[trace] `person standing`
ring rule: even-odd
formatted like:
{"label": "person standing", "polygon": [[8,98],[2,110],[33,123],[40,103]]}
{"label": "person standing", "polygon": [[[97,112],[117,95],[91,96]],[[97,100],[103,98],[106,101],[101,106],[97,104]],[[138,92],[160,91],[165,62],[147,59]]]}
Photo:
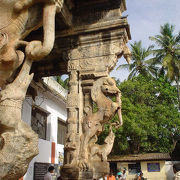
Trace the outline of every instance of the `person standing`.
{"label": "person standing", "polygon": [[143,173],[141,171],[140,173],[137,180],[144,180]]}
{"label": "person standing", "polygon": [[122,175],[118,175],[116,179],[117,180],[122,180]]}
{"label": "person standing", "polygon": [[119,171],[118,171],[116,176],[116,180],[121,180],[122,178],[122,173]]}
{"label": "person standing", "polygon": [[107,180],[116,180],[116,179],[112,172],[111,172],[109,176],[108,175]]}
{"label": "person standing", "polygon": [[122,180],[126,180],[126,170],[124,168],[122,175]]}
{"label": "person standing", "polygon": [[55,168],[52,166],[51,165],[48,169],[48,172],[45,174],[44,179],[45,180],[52,180],[52,175],[51,175],[54,171]]}
{"label": "person standing", "polygon": [[175,173],[174,180],[180,180],[180,163],[176,164],[174,164],[173,167],[174,175]]}

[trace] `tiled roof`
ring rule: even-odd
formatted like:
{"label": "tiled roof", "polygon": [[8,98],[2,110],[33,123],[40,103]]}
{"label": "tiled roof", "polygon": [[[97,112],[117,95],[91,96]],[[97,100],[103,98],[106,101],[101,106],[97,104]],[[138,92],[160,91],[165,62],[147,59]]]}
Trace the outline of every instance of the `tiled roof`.
{"label": "tiled roof", "polygon": [[122,162],[137,161],[141,161],[146,160],[144,161],[157,160],[171,160],[171,158],[169,154],[167,153],[148,153],[146,154],[132,154],[128,155],[114,156],[109,156],[108,159],[109,162]]}

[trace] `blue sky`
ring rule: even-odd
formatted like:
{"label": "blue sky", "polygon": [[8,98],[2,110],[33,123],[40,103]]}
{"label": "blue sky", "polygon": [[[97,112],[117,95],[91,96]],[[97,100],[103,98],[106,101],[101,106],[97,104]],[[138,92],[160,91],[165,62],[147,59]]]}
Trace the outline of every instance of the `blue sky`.
{"label": "blue sky", "polygon": [[[153,36],[157,34],[159,34],[160,29],[160,25],[162,25],[168,22],[169,23],[175,25],[175,34],[177,34],[180,30],[180,0],[130,0],[126,0],[127,6],[127,11],[122,14],[124,15],[128,15],[128,22],[130,25],[132,40],[128,42],[133,43],[131,42],[142,40],[142,43],[144,47],[148,47],[149,45],[153,43],[148,38],[149,36]],[[110,75],[114,77],[118,78],[122,81],[127,78],[128,74],[128,70],[113,70]],[[117,66],[120,64],[125,64],[126,62],[124,58],[120,58],[118,62]]]}

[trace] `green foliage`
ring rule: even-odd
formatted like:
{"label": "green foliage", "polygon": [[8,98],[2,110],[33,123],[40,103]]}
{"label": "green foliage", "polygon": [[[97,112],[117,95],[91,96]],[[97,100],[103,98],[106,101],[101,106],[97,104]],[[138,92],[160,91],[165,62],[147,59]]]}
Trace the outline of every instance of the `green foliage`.
{"label": "green foliage", "polygon": [[[132,64],[124,64],[119,66],[118,69],[123,68],[127,68],[130,72],[128,80],[122,83],[117,82],[118,86],[122,93],[122,107],[123,121],[124,123],[122,127],[118,129],[114,129],[116,136],[112,154],[123,154],[149,152],[171,152],[179,142],[180,136],[180,113],[178,107],[180,111],[180,87],[179,83],[180,79],[180,32],[178,35],[174,35],[174,26],[167,23],[160,27],[160,34],[149,38],[154,41],[156,46],[150,46],[146,49],[142,47],[141,41],[131,44],[132,60]],[[102,143],[104,138],[108,135],[108,125],[98,141]],[[118,121],[118,117],[116,115],[112,120],[112,122]],[[172,81],[176,81],[176,86],[172,86]],[[155,50],[154,47],[158,47]]]}
{"label": "green foliage", "polygon": [[68,90],[69,78],[66,78],[64,81],[61,76],[57,76],[57,81],[64,89]]}
{"label": "green foliage", "polygon": [[175,77],[180,75],[180,62],[179,58],[180,52],[180,32],[178,35],[174,35],[174,31],[175,27],[174,26],[167,23],[160,27],[160,34],[153,37],[150,37],[150,40],[154,41],[158,47],[157,49],[153,50],[154,56],[155,54],[154,64],[159,64],[164,67],[167,71],[167,73],[168,77],[172,80],[176,79]]}
{"label": "green foliage", "polygon": [[123,69],[127,68],[130,72],[128,79],[132,79],[133,77],[138,75],[139,74],[146,76],[153,75],[155,75],[157,70],[154,65],[154,64],[150,63],[153,61],[153,58],[149,58],[150,55],[152,54],[153,46],[149,46],[147,49],[142,47],[142,43],[141,41],[137,42],[136,41],[132,44],[131,45],[131,49],[132,59],[130,64],[125,64],[121,65],[116,69]]}
{"label": "green foliage", "polygon": [[180,32],[178,35],[174,35],[174,32],[175,26],[174,26],[167,23],[160,27],[160,34],[153,37],[150,37],[151,40],[155,42],[158,47],[157,49],[153,50],[153,52],[155,56],[153,64],[161,67],[159,71],[160,74],[167,72],[167,75],[170,80],[175,80],[175,81],[177,85],[177,90],[179,105],[179,111],[180,109],[180,89],[179,85],[180,77]]}
{"label": "green foliage", "polygon": [[102,144],[104,144],[104,140],[108,134],[109,132],[109,124],[105,124],[103,132],[98,136],[98,140],[97,143],[101,145]]}
{"label": "green foliage", "polygon": [[[180,114],[175,106],[177,105],[176,88],[172,86],[166,78],[153,79],[149,77],[145,77],[141,75],[130,80],[126,81],[120,84],[119,87],[122,93],[122,102],[123,126],[115,131],[116,137],[113,149],[113,154],[124,154],[146,152],[170,152],[174,147],[173,141],[176,140],[177,142],[177,135],[180,134]],[[118,120],[116,116],[113,120],[114,121]]]}

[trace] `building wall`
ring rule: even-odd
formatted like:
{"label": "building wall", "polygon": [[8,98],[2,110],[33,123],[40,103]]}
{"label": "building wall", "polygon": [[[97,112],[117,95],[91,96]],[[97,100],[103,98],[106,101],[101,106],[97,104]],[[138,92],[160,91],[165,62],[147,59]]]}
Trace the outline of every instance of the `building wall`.
{"label": "building wall", "polygon": [[24,180],[33,180],[34,170],[34,163],[37,162],[47,163],[51,163],[51,142],[45,140],[39,139],[39,143],[38,146],[39,150],[39,154],[35,157],[33,159],[29,165],[29,166],[28,170],[23,179]]}
{"label": "building wall", "polygon": [[[35,87],[37,91],[37,95],[34,101],[30,96],[26,98],[23,104],[22,113],[22,118],[27,124],[31,125],[31,114],[33,106],[39,107],[40,108],[49,114],[47,118],[46,139],[47,140],[39,139],[39,155],[38,155],[33,159],[29,165],[29,166],[28,170],[26,174],[23,178],[23,180],[33,180],[34,168],[34,162],[49,163],[53,163],[58,164],[59,162],[59,153],[63,154],[64,150],[64,145],[58,144],[57,144],[58,122],[58,118],[64,121],[66,121],[67,117],[67,113],[66,106],[65,102],[57,96],[56,97],[56,93],[52,93],[37,86],[38,87]],[[63,97],[65,93],[63,91]]]}
{"label": "building wall", "polygon": [[[141,163],[140,161],[141,169],[142,173],[143,171],[143,177],[146,178],[148,179],[146,180],[166,180],[166,170],[165,161],[142,161]],[[118,162],[117,165],[117,169],[122,171],[124,169],[128,170],[126,172],[127,176],[127,180],[134,180],[135,176],[135,174],[129,174],[128,169],[128,164],[133,164],[133,162]],[[147,165],[147,163],[160,163],[160,172],[148,172]],[[169,178],[168,180],[170,180]]]}
{"label": "building wall", "polygon": [[[150,161],[146,162],[148,161],[144,161],[142,162],[141,163],[141,169],[144,175],[144,178],[147,178],[149,180],[157,180],[155,179],[160,180],[166,180],[166,176],[165,165],[165,161]],[[148,172],[147,165],[147,163],[159,163],[160,165],[160,172]]]}

